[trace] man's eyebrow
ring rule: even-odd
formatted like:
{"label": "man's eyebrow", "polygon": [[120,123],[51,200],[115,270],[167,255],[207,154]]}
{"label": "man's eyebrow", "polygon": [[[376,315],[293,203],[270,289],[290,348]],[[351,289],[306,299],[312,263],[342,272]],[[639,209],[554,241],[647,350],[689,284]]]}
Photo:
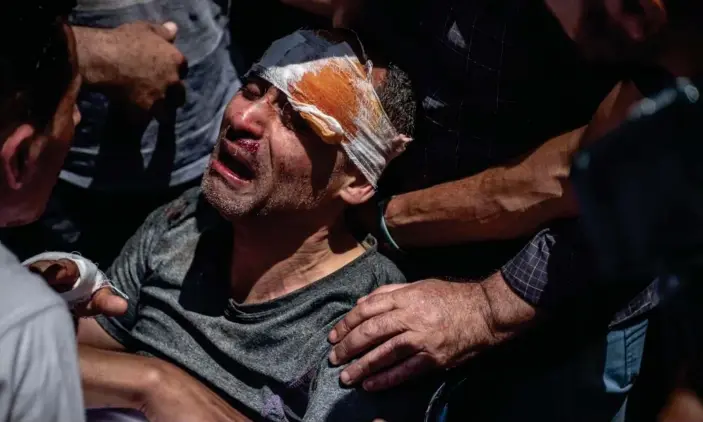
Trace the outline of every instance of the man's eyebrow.
{"label": "man's eyebrow", "polygon": [[259,83],[263,84],[270,85],[270,83],[261,77],[259,73],[250,73],[246,78],[244,82],[244,85],[251,83]]}

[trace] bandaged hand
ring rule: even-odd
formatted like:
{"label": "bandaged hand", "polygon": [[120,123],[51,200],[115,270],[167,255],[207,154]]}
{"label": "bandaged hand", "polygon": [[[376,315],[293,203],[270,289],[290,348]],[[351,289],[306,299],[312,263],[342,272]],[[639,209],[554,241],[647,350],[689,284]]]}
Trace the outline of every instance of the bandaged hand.
{"label": "bandaged hand", "polygon": [[115,316],[123,315],[127,310],[127,301],[125,297],[111,287],[103,275],[93,263],[76,255],[64,253],[44,253],[29,259],[23,263],[30,271],[42,277],[57,293],[61,294],[68,303],[75,317],[86,317],[98,315]]}

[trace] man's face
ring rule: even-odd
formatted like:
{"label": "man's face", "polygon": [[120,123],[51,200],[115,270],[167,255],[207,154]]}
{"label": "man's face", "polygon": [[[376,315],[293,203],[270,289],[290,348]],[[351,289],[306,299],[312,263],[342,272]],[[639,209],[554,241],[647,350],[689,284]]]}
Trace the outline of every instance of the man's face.
{"label": "man's face", "polygon": [[[574,39],[588,57],[595,59],[616,62],[639,60],[647,60],[655,36],[666,22],[664,7],[661,0],[574,0],[569,2],[570,7],[564,7],[563,0],[547,0],[547,3],[565,28],[566,32]],[[573,19],[578,20],[574,25]]]}
{"label": "man's face", "polygon": [[68,43],[69,58],[72,70],[72,79],[66,91],[60,101],[53,117],[44,131],[35,133],[29,143],[25,158],[20,156],[16,159],[24,161],[23,185],[4,201],[0,218],[0,225],[17,225],[26,224],[39,218],[43,213],[73,139],[75,128],[80,120],[80,114],[77,109],[76,102],[81,83],[78,67],[75,39],[71,27],[64,23],[63,27]]}
{"label": "man's face", "polygon": [[203,181],[203,191],[209,202],[228,220],[235,220],[244,216],[311,210],[332,199],[344,182],[347,166],[340,147],[322,142],[309,126],[289,104],[285,95],[263,79],[252,77],[234,97],[225,111],[222,130]]}

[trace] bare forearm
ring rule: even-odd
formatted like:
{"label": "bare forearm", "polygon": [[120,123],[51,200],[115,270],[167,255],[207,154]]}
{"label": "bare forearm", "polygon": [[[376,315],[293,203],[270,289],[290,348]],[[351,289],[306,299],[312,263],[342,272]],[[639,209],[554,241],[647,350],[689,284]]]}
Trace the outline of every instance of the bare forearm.
{"label": "bare forearm", "polygon": [[578,215],[578,206],[569,180],[570,166],[573,155],[582,147],[598,140],[625,120],[631,105],[642,97],[633,83],[618,83],[600,105],[589,125],[551,139],[518,162],[502,167],[491,168],[475,176],[398,196],[389,203],[386,212],[386,221],[393,238],[402,247],[425,247],[458,244],[475,241],[508,239],[531,234],[541,225],[555,218],[570,217]]}
{"label": "bare forearm", "polygon": [[403,247],[424,247],[465,243],[473,241],[514,238],[531,233],[542,224],[555,218],[576,215],[577,208],[568,179],[571,157],[578,150],[585,127],[550,140],[521,161],[509,166],[492,168],[471,177],[398,196],[389,203],[386,212],[386,221],[394,239]]}
{"label": "bare forearm", "polygon": [[85,402],[88,407],[115,407],[136,409],[143,413],[147,419],[179,422],[212,421],[250,422],[249,418],[233,408],[209,388],[176,366],[163,360],[111,351],[107,351],[79,346],[79,354]]}
{"label": "bare forearm", "polygon": [[145,405],[147,392],[155,385],[158,375],[154,363],[154,359],[123,353],[101,350],[79,345],[79,357],[85,404],[87,408],[100,407],[131,408],[140,410]]}
{"label": "bare forearm", "polygon": [[106,81],[115,78],[114,72],[115,66],[108,65],[113,61],[113,55],[114,45],[110,42],[109,33],[110,29],[103,29],[75,26],[72,27],[76,40],[77,51],[79,66],[79,72],[83,78],[83,82],[88,85],[100,85]]}

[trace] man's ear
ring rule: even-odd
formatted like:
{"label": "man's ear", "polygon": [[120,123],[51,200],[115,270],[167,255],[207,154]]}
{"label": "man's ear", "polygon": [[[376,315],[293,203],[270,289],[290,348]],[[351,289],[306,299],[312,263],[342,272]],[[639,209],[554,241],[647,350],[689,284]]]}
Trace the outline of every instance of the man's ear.
{"label": "man's ear", "polygon": [[21,124],[16,128],[5,138],[0,151],[0,157],[4,179],[9,187],[14,190],[20,189],[25,182],[29,174],[28,170],[27,161],[29,154],[29,146],[35,134],[35,130],[30,124]]}
{"label": "man's ear", "polygon": [[367,181],[365,177],[360,174],[358,174],[356,178],[350,183],[341,188],[339,195],[348,205],[355,206],[364,203],[371,199],[375,193],[375,190],[371,184]]}

